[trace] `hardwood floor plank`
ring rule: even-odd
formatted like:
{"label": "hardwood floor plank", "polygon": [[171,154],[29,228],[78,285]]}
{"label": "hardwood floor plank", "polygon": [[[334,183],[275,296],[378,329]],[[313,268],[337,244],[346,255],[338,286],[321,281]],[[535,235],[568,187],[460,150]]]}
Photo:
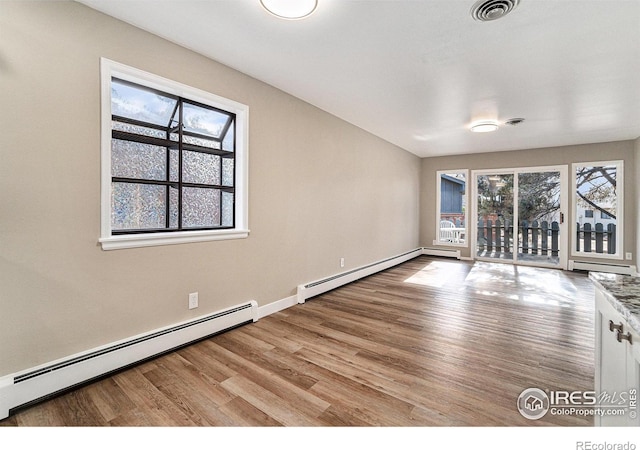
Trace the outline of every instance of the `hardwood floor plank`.
{"label": "hardwood floor plank", "polygon": [[268,414],[257,408],[241,397],[236,396],[233,400],[220,407],[220,411],[222,412],[233,421],[232,427],[233,426],[266,427],[276,427],[283,426],[283,424],[279,422]]}
{"label": "hardwood floor plank", "polygon": [[135,404],[120,388],[112,378],[108,378],[91,384],[82,388],[86,393],[107,423],[124,414],[136,408]]}
{"label": "hardwood floor plank", "polygon": [[12,421],[14,426],[31,427],[54,427],[67,425],[66,418],[62,415],[53,399],[51,399],[39,405],[22,410],[19,411],[15,416],[11,417],[7,420],[0,422],[3,424],[8,421]]}
{"label": "hardwood floor plank", "polygon": [[586,274],[421,256],[244,326],[194,344],[14,414],[0,426],[351,426],[592,426],[592,417],[547,415],[535,422],[522,417],[515,403],[522,390],[532,387],[549,390],[592,391],[594,384],[594,290]]}
{"label": "hardwood floor plank", "polygon": [[253,362],[258,364],[269,373],[276,375],[287,383],[295,386],[302,390],[306,390],[315,384],[318,380],[307,374],[294,369],[288,364],[273,356],[277,354],[292,354],[288,351],[275,348],[262,354],[253,354],[251,358]]}
{"label": "hardwood floor plank", "polygon": [[[271,417],[278,422],[286,426],[312,426],[318,424],[314,421],[314,417],[303,414],[294,406],[265,388],[241,376],[235,376],[226,380],[222,383],[225,388],[237,396],[243,398],[244,400]],[[320,410],[318,414],[323,413]]]}
{"label": "hardwood floor plank", "polygon": [[183,390],[184,399],[193,397],[215,406],[220,406],[226,404],[234,398],[228,392],[221,387],[218,381],[209,376],[208,371],[208,366],[197,365],[197,361],[190,359],[181,350],[164,358],[159,359],[157,369],[151,372],[145,373],[145,377],[150,380],[155,379],[151,382],[157,387],[168,386]]}
{"label": "hardwood floor plank", "polygon": [[302,343],[286,333],[279,332],[273,329],[273,324],[268,322],[260,321],[254,323],[252,327],[244,327],[243,331],[252,336],[259,339],[265,340],[272,343],[274,347],[290,353],[292,353],[303,347]]}
{"label": "hardwood floor plank", "polygon": [[[133,426],[193,426],[196,424],[169,399],[160,391],[146,378],[144,373],[134,368],[128,371],[117,374],[113,377],[115,381],[127,396],[136,404],[137,408],[132,412],[135,417],[144,419],[133,424]],[[110,422],[116,424],[125,425],[117,418]]]}
{"label": "hardwood floor plank", "polygon": [[[161,365],[156,369],[145,373],[144,376],[170,401],[197,426],[207,426],[218,425],[229,426],[233,425],[233,421],[219,410],[219,405],[232,401],[234,397],[230,395],[216,383],[212,383],[210,379],[189,373],[189,371],[180,370],[180,366],[175,366],[170,363]],[[165,357],[164,361],[170,359]]]}
{"label": "hardwood floor plank", "polygon": [[359,411],[356,411],[356,415],[351,408],[344,408],[339,405],[332,405],[318,417],[319,425],[326,427],[369,427],[374,425],[370,422],[366,421],[359,417]]}
{"label": "hardwood floor plank", "polygon": [[398,426],[407,425],[407,421],[413,405],[388,395],[365,384],[354,381],[347,377],[335,377],[328,381],[321,381],[312,387],[310,391],[326,400],[335,408],[342,408],[362,421],[372,426]]}
{"label": "hardwood floor plank", "polygon": [[225,364],[223,360],[218,359],[208,351],[207,346],[204,342],[194,345],[190,345],[179,350],[179,353],[199,370],[207,374],[207,376],[216,381],[221,382],[228,378],[237,374],[232,368]]}
{"label": "hardwood floor plank", "polygon": [[[329,405],[320,399],[310,394],[307,389],[302,389],[284,379],[273,372],[266,369],[258,363],[261,361],[257,358],[249,359],[229,351],[234,348],[229,342],[222,340],[221,345],[226,344],[227,348],[210,346],[213,351],[217,351],[226,356],[226,361],[233,361],[237,366],[238,375],[232,378],[237,380],[240,376],[263,388],[281,399],[285,400],[289,403],[290,407],[312,417],[316,416],[326,409]],[[226,380],[221,385],[226,386]]]}

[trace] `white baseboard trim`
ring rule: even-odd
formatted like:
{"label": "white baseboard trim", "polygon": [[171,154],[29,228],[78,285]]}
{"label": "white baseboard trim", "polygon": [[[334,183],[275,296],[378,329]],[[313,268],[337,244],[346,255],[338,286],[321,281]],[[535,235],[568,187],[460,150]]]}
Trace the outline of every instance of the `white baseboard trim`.
{"label": "white baseboard trim", "polygon": [[423,254],[422,249],[419,248],[414,250],[363,266],[344,272],[305,284],[297,286],[297,299],[298,303],[303,303],[310,298],[370,275],[389,268],[414,258]]}
{"label": "white baseboard trim", "polygon": [[267,304],[258,308],[258,318],[260,319],[270,315],[286,309],[297,304],[298,304],[297,296],[295,295]]}

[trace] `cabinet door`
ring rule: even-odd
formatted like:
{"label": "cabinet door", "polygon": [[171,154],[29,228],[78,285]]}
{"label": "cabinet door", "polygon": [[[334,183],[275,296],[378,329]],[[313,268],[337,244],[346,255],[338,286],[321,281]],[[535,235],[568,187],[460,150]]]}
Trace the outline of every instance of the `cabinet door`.
{"label": "cabinet door", "polygon": [[[616,325],[621,325],[626,328],[626,323],[620,320],[619,314],[607,303],[597,302],[596,317],[596,395],[603,393],[610,395],[623,392],[628,390],[626,361],[627,355],[627,347],[616,339],[616,328],[611,332],[610,322]],[[595,417],[595,425],[608,426],[620,426],[629,425],[629,418],[624,416],[605,415]]]}

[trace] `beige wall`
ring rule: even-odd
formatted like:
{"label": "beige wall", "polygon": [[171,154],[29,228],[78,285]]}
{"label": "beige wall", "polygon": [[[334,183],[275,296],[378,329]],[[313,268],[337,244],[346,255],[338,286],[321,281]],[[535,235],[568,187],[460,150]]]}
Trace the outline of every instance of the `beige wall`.
{"label": "beige wall", "polygon": [[[73,2],[4,2],[0,2],[0,81],[2,133],[0,151],[0,353],[0,377],[120,339],[253,299],[262,306],[295,294],[296,285],[414,249],[419,245],[419,207],[420,159],[276,89],[201,56]],[[250,238],[246,239],[103,252],[97,241],[100,233],[100,140],[99,57],[104,57],[244,103],[250,107]],[[199,291],[200,308],[187,310],[187,293]],[[341,256],[347,261],[344,270],[338,265]]]}
{"label": "beige wall", "polygon": [[[421,207],[420,212],[421,221],[420,240],[422,246],[431,248],[436,235],[436,171],[441,170],[469,169],[471,177],[471,170],[502,168],[535,167],[554,165],[568,165],[571,173],[571,163],[610,160],[623,160],[625,165],[624,192],[624,252],[633,252],[636,248],[636,222],[638,212],[636,196],[634,171],[638,171],[634,155],[634,141],[615,142],[581,145],[552,148],[526,150],[445,157],[423,158],[422,163]],[[470,247],[460,248],[462,256],[470,257]],[[573,216],[571,209],[567,220],[571,221]],[[625,263],[635,263],[636,253],[632,261],[625,261]],[[568,185],[566,195],[570,194]]]}

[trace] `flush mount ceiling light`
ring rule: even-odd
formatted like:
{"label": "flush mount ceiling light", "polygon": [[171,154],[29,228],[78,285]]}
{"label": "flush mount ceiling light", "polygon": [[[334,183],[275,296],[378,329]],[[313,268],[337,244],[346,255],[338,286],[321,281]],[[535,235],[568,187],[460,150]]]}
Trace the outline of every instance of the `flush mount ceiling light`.
{"label": "flush mount ceiling light", "polygon": [[503,17],[515,9],[518,5],[520,0],[480,0],[472,6],[470,13],[475,20],[482,21],[492,21]]}
{"label": "flush mount ceiling light", "polygon": [[472,132],[476,132],[481,133],[496,131],[498,128],[498,126],[497,122],[493,121],[481,121],[483,122],[478,122],[473,124],[470,128]]}
{"label": "flush mount ceiling light", "polygon": [[260,0],[261,5],[270,13],[280,18],[292,20],[301,19],[310,15],[314,12],[317,7],[317,0]]}

